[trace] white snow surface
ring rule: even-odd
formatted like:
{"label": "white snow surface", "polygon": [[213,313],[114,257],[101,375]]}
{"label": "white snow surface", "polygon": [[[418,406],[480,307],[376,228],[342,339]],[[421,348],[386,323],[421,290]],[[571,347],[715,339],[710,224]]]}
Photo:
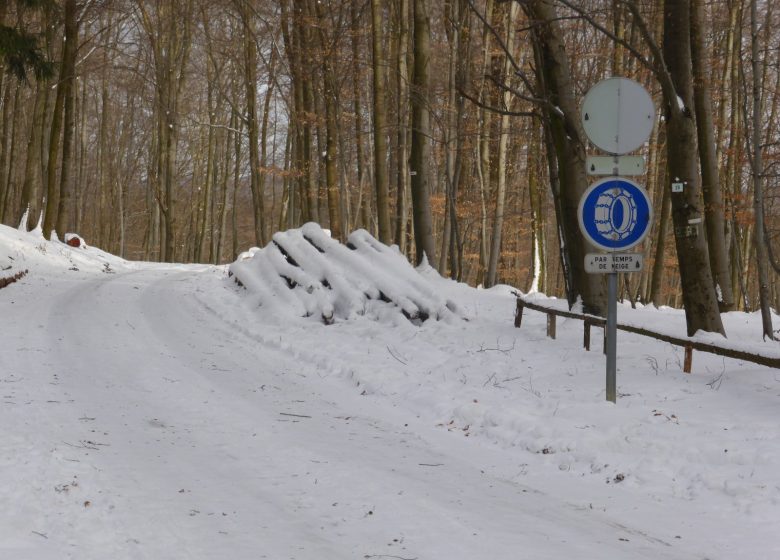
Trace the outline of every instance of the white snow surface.
{"label": "white snow surface", "polygon": [[[0,278],[28,269],[26,277],[0,290],[3,330],[0,367],[0,558],[39,559],[448,559],[780,559],[780,371],[697,352],[689,376],[681,372],[682,349],[621,331],[618,336],[618,403],[605,402],[603,353],[582,350],[582,322],[559,319],[556,341],[545,337],[545,315],[526,309],[520,330],[513,327],[515,299],[508,285],[482,291],[439,277],[431,268],[410,269],[393,248],[383,247],[363,231],[352,235],[353,250],[330,243],[321,254],[303,236],[325,243],[320,228],[310,225],[274,237],[301,254],[298,267],[274,256],[271,247],[253,250],[229,267],[127,262],[90,247],[79,249],[0,225]],[[730,342],[775,355],[778,343],[762,341],[758,314],[730,313],[724,319]],[[680,310],[619,307],[618,320],[682,334],[686,326]],[[401,311],[408,302],[437,311],[426,320],[409,320]],[[279,269],[300,276],[294,289],[275,284]],[[536,293],[533,300],[563,307],[564,303]],[[330,305],[334,311],[329,326],[320,314]],[[592,348],[601,348],[601,333],[594,329]],[[380,289],[391,302],[367,296]]]}

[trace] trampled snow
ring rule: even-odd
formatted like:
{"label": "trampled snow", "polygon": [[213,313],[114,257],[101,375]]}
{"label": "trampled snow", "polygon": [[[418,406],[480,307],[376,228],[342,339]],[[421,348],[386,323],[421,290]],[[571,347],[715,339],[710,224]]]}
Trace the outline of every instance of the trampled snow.
{"label": "trampled snow", "polygon": [[[28,268],[28,276],[0,291],[4,333],[0,359],[0,501],[0,558],[41,559],[464,559],[772,559],[780,557],[780,373],[773,369],[696,352],[691,375],[682,373],[683,349],[628,333],[618,333],[618,403],[605,402],[601,332],[594,330],[591,352],[582,349],[582,324],[574,319],[559,321],[556,341],[545,337],[545,315],[526,309],[520,330],[513,327],[515,299],[508,285],[480,291],[442,278],[428,267],[412,270],[397,251],[358,231],[351,236],[351,248],[340,245],[314,225],[276,234],[277,245],[249,251],[230,268],[127,262],[90,247],[80,249],[0,226],[0,278]],[[732,312],[724,317],[730,344],[777,356],[777,343],[762,341],[759,315]],[[680,310],[619,307],[619,320],[682,336],[686,324]],[[555,307],[565,303],[536,294],[533,299]]]}

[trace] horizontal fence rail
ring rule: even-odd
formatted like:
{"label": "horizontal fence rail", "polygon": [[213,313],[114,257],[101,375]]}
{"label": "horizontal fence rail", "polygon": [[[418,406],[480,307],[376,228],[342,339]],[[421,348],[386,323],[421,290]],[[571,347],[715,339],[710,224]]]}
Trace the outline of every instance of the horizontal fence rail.
{"label": "horizontal fence rail", "polygon": [[[693,350],[705,352],[775,368],[780,368],[780,358],[765,356],[742,350],[721,347],[714,344],[655,332],[644,328],[617,323],[617,329],[666,342],[685,348],[683,368],[684,373],[691,373]],[[590,350],[590,330],[592,326],[606,328],[606,319],[597,316],[550,308],[524,300],[516,291],[517,305],[514,324],[518,329],[521,325],[523,310],[527,308],[547,314],[547,335],[551,338],[556,339],[556,317],[561,317],[582,320],[584,325],[583,345],[586,350]]]}

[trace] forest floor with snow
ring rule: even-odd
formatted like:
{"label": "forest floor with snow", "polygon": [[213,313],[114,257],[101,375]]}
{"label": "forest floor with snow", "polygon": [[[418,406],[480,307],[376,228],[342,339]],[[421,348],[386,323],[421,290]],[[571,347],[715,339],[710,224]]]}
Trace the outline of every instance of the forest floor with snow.
{"label": "forest floor with snow", "polygon": [[[411,268],[397,252],[359,231],[342,247],[313,225],[275,235],[276,244],[244,253],[231,267],[128,262],[91,247],[77,248],[0,225],[0,278],[28,269],[27,276],[0,290],[3,337],[0,355],[0,559],[318,559],[494,560],[535,559],[780,559],[780,370],[696,352],[691,375],[682,373],[683,349],[621,331],[618,335],[618,402],[606,403],[601,332],[594,328],[591,352],[582,349],[582,323],[576,320],[559,321],[556,341],[545,337],[545,315],[526,310],[520,330],[513,327],[515,297],[508,285],[482,291],[441,278],[429,267]],[[762,341],[759,315],[732,312],[723,317],[730,343],[772,356],[780,356],[780,343]],[[681,310],[619,306],[619,320],[680,336],[686,324]],[[536,294],[534,301],[563,304]]]}

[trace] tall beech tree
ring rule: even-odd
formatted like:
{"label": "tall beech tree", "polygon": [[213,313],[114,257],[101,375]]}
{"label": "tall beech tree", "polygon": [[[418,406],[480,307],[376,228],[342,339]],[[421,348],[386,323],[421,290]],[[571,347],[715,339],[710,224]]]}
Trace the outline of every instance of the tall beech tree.
{"label": "tall beech tree", "polygon": [[436,262],[434,238],[430,201],[430,139],[431,134],[429,97],[430,61],[430,19],[427,0],[413,0],[413,52],[414,62],[411,87],[411,98],[412,116],[411,121],[412,133],[409,163],[411,183],[416,259],[418,265],[425,257],[433,266]]}
{"label": "tall beech tree", "polygon": [[385,83],[386,67],[383,52],[382,2],[378,0],[371,0],[372,31],[373,91],[374,180],[376,193],[378,224],[378,236],[380,241],[387,244],[391,243],[392,235],[390,220],[389,187],[389,180],[387,164],[387,125]]}
{"label": "tall beech tree", "polygon": [[264,201],[265,193],[263,188],[261,176],[260,138],[260,127],[257,116],[257,71],[258,61],[254,23],[255,19],[252,14],[252,9],[246,0],[237,0],[243,28],[244,66],[244,80],[246,95],[246,116],[248,139],[250,186],[252,197],[255,234],[255,242],[258,246],[262,246],[266,243]]}
{"label": "tall beech tree", "polygon": [[697,131],[695,119],[691,39],[692,13],[690,0],[678,0],[666,4],[664,11],[663,58],[669,70],[670,83],[663,82],[667,132],[667,142],[668,182],[683,183],[683,192],[672,192],[672,215],[688,334],[692,335],[699,330],[725,334],[719,311],[718,301],[710,267],[707,239],[702,223],[704,214],[701,178],[698,171]]}
{"label": "tall beech tree", "polygon": [[730,277],[730,263],[727,250],[725,220],[726,210],[722,194],[715,138],[715,129],[711,97],[710,78],[711,70],[707,55],[704,38],[706,22],[703,0],[691,0],[690,16],[691,28],[691,54],[693,78],[693,89],[698,147],[699,152],[707,243],[713,279],[716,287],[720,311],[731,311],[734,307],[734,300]]}
{"label": "tall beech tree", "polygon": [[585,161],[585,138],[579,118],[579,110],[569,60],[563,39],[563,34],[554,5],[551,0],[532,0],[523,5],[533,26],[534,47],[537,51],[537,75],[545,128],[548,139],[548,156],[551,176],[556,176],[558,189],[554,194],[557,198],[558,222],[562,247],[561,257],[565,272],[570,281],[567,295],[570,306],[581,298],[585,312],[605,316],[607,305],[606,287],[601,276],[586,273],[584,267],[585,254],[590,250],[578,228],[577,210],[581,196],[587,188],[587,179]]}
{"label": "tall beech tree", "polygon": [[76,220],[78,211],[76,207],[77,198],[74,189],[73,172],[72,168],[73,160],[73,149],[75,129],[76,63],[79,40],[79,11],[82,7],[74,0],[65,0],[64,7],[64,36],[61,79],[58,86],[64,90],[64,113],[61,168],[55,227],[61,235],[75,230]]}

